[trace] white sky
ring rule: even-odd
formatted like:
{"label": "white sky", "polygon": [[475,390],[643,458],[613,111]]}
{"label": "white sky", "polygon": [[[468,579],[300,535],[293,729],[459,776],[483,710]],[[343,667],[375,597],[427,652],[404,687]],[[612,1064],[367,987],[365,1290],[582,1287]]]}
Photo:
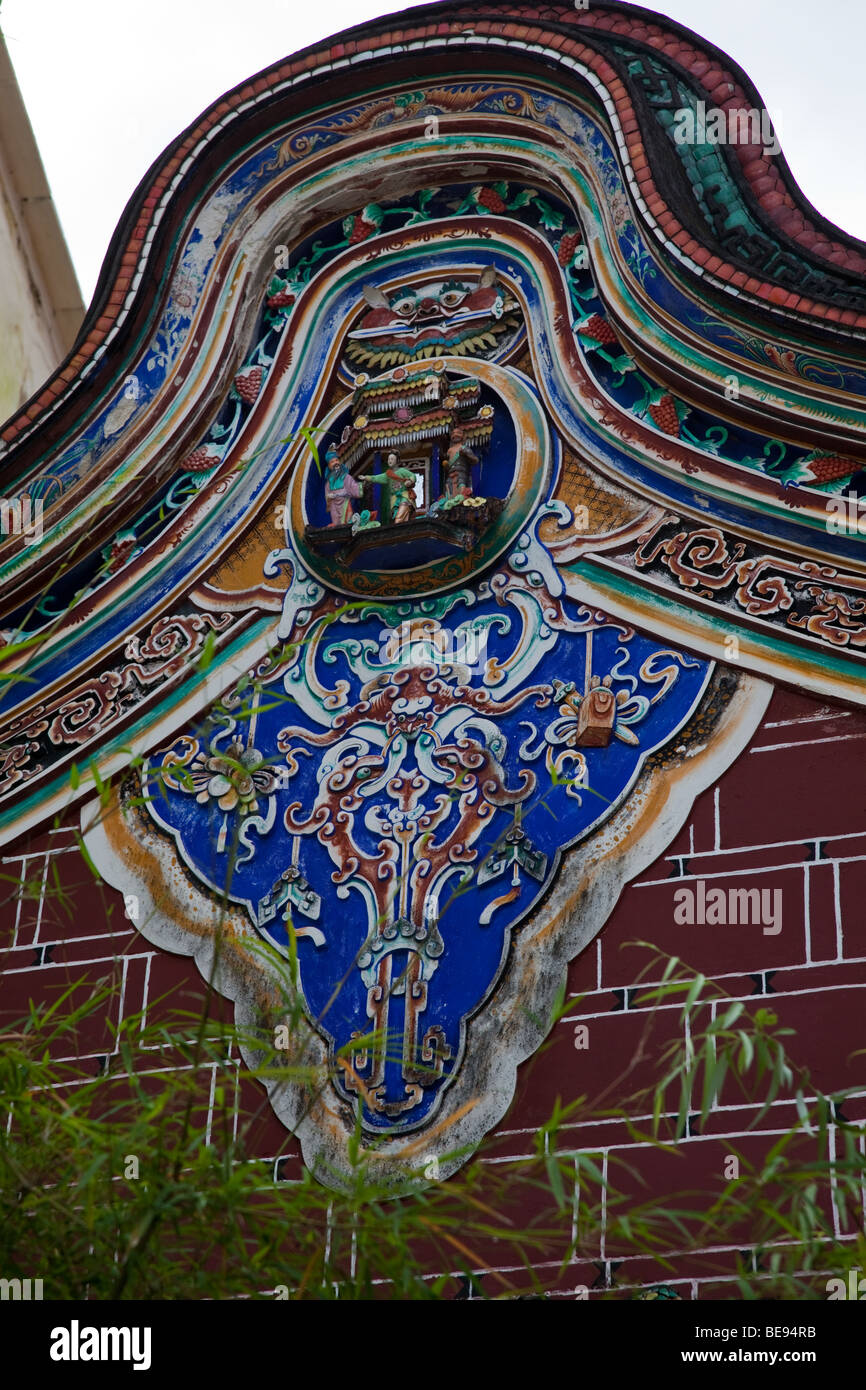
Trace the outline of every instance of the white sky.
{"label": "white sky", "polygon": [[[112,233],[136,184],[164,147],[214,99],[264,67],[347,26],[401,8],[383,0],[133,0],[1,0],[3,29],[85,297],[89,301]],[[657,8],[718,45],[744,67],[760,91],[781,136],[783,150],[804,193],[822,214],[849,232],[866,239],[866,142],[861,131],[866,41],[866,0],[679,0],[658,0]]]}

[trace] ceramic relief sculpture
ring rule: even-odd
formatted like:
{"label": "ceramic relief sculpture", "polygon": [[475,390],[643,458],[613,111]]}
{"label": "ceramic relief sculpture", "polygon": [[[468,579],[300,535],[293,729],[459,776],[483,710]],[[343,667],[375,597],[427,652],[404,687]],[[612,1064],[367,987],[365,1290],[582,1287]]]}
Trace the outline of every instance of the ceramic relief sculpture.
{"label": "ceramic relief sculpture", "polygon": [[[375,21],[276,66],[222,99],[173,145],[130,202],[75,354],[2,434],[6,490],[46,500],[42,541],[0,546],[4,683],[0,695],[0,824],[7,839],[78,803],[86,847],[103,878],[135,906],[135,925],[156,946],[192,956],[250,1033],[249,1060],[271,1063],[270,1103],[324,1183],[345,1182],[356,1132],[374,1169],[397,1190],[431,1162],[447,1178],[508,1110],[518,1067],[543,1042],[568,963],[602,928],[624,885],[657,857],[758,726],[776,680],[830,698],[862,703],[866,616],[863,540],[866,248],[812,220],[784,165],[761,147],[697,149],[673,139],[674,113],[708,98],[700,77],[723,58],[680,27],[619,4],[465,7],[453,2]],[[730,100],[758,102],[745,76],[730,69]]]}

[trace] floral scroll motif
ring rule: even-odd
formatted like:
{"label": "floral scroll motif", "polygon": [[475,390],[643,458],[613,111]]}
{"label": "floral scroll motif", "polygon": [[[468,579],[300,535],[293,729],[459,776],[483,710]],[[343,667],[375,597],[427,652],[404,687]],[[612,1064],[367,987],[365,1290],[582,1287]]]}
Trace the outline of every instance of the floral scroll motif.
{"label": "floral scroll motif", "polygon": [[866,581],[860,576],[841,573],[833,566],[811,561],[798,562],[762,553],[743,542],[730,539],[718,526],[691,526],[668,512],[649,533],[641,536],[632,560],[637,569],[667,571],[682,589],[693,591],[698,598],[732,601],[749,616],[780,620],[835,647],[866,648]]}
{"label": "floral scroll motif", "polygon": [[0,796],[9,792],[15,785],[42,772],[44,764],[31,762],[32,755],[41,749],[51,763],[92,740],[143,700],[147,692],[165,686],[203,648],[207,633],[224,633],[238,621],[234,614],[191,613],[159,617],[143,634],[130,636],[124,646],[125,664],[109,667],[48,704],[38,706],[29,717],[19,718],[5,730],[6,738],[0,746]]}
{"label": "floral scroll motif", "polygon": [[263,937],[284,954],[295,946],[307,1014],[334,1051],[359,1043],[352,1065],[334,1084],[370,1133],[391,1133],[427,1123],[464,1062],[467,1020],[495,987],[508,956],[507,943],[551,883],[564,849],[595,830],[626,795],[646,756],[674,736],[702,696],[711,670],[707,663],[657,644],[603,613],[572,603],[537,533],[544,507],[494,573],[468,587],[424,599],[424,611],[398,598],[367,600],[336,612],[326,590],[309,603],[309,580],[290,541],[278,557],[292,575],[278,636],[284,644],[269,680],[244,701],[229,690],[207,729],[185,732],[148,764],[148,815],[171,834],[190,870],[210,886],[225,886]]}

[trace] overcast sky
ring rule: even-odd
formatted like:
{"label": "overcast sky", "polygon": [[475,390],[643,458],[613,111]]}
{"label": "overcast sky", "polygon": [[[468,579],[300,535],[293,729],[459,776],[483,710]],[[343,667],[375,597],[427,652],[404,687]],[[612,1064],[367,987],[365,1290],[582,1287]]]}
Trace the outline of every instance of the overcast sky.
{"label": "overcast sky", "polygon": [[[2,0],[0,19],[87,303],[112,233],[135,186],[160,151],[216,97],[264,67],[351,24],[401,9],[381,0],[149,0]],[[862,111],[866,49],[866,0],[663,0],[656,8],[722,47],[750,74],[768,107],[795,177],[808,198],[823,214],[848,231],[866,240],[866,155]]]}

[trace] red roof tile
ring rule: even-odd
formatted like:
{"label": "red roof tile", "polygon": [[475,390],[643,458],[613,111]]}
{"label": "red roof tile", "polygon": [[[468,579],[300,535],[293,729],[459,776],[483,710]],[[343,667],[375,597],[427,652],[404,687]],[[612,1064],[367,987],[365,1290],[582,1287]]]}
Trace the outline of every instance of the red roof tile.
{"label": "red roof tile", "polygon": [[725,80],[725,73],[717,66],[712,66],[705,71],[702,78],[702,84],[707,90],[711,91]]}

